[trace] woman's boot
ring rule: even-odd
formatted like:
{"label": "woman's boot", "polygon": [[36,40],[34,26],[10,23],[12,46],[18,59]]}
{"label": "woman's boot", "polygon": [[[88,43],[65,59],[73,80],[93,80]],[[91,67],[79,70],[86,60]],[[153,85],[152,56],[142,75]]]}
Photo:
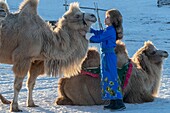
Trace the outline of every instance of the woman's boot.
{"label": "woman's boot", "polygon": [[115,106],[115,100],[110,100],[109,104],[103,107],[105,108],[102,109],[106,110],[104,109],[110,109]]}
{"label": "woman's boot", "polygon": [[110,101],[109,105],[105,106],[104,105],[104,110],[107,109],[111,110],[112,111],[119,111],[125,109],[126,109],[125,104],[124,106],[123,100],[119,99],[115,100],[110,100]]}
{"label": "woman's boot", "polygon": [[110,109],[112,111],[120,111],[126,109],[125,105],[124,104],[123,100],[119,99],[118,99],[116,100],[115,101],[114,107],[113,105]]}

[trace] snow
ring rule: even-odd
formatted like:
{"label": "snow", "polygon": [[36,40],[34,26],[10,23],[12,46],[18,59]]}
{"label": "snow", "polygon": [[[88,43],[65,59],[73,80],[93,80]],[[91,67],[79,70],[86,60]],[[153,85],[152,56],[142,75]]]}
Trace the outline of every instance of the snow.
{"label": "snow", "polygon": [[[170,54],[170,14],[169,9],[170,11],[170,6],[164,6],[160,8],[157,7],[157,0],[110,0],[106,2],[103,0],[89,0],[91,1],[83,0],[77,0],[80,4],[80,6],[90,7],[94,7],[94,2],[97,2],[99,8],[106,9],[116,8],[122,13],[123,17],[124,38],[123,40],[127,47],[130,58],[141,46],[143,46],[144,41],[151,40],[158,49],[167,50]],[[55,105],[54,103],[57,96],[57,87],[58,87],[57,83],[59,78],[48,77],[46,75],[38,77],[34,90],[33,96],[35,103],[40,107],[32,108],[26,107],[27,92],[26,85],[26,78],[24,81],[22,89],[20,92],[18,101],[20,109],[22,109],[24,113],[34,112],[35,113],[70,113],[109,113],[109,110],[103,110],[103,105],[97,106],[63,106]],[[158,113],[162,112],[165,113],[169,113],[170,111],[170,62],[169,58],[165,60],[162,74],[162,78],[160,90],[158,97],[153,101],[155,102],[140,104],[125,104],[127,109],[120,113]],[[56,20],[62,16],[65,11],[65,6],[63,8],[64,0],[41,0],[38,7],[38,11],[44,20]],[[0,91],[7,99],[12,100],[13,96],[13,86],[14,76],[11,70],[12,66],[4,64],[0,64],[0,87],[1,85]],[[7,0],[11,12],[15,12],[19,5],[22,0]],[[0,113],[8,113],[10,105],[5,105],[0,102]],[[104,12],[100,11],[100,16],[103,24],[104,18]],[[88,10],[82,9],[83,11],[95,13],[95,11]],[[98,23],[93,25],[94,28],[98,28]],[[68,3],[74,2],[74,0],[68,0]]]}

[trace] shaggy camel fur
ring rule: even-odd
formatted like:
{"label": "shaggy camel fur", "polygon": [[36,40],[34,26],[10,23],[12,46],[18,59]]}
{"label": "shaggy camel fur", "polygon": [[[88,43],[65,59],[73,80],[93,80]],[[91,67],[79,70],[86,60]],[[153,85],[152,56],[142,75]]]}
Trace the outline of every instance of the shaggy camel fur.
{"label": "shaggy camel fur", "polygon": [[[129,81],[127,85],[123,91],[124,97],[124,102],[131,103],[138,103],[151,102],[155,99],[154,98],[158,93],[160,85],[161,74],[162,68],[163,59],[168,57],[168,53],[165,51],[161,50],[157,50],[153,44],[149,41],[145,42],[143,47],[138,50],[131,59],[131,64],[133,65],[132,70],[132,72]],[[58,90],[59,96],[56,100],[56,104],[61,105],[96,105],[105,104],[108,102],[106,101],[101,100],[100,78],[101,77],[95,78],[88,75],[84,75],[81,73],[76,76],[69,78],[61,78],[59,81],[59,85]],[[119,69],[123,67],[125,65],[130,62],[126,48],[123,42],[119,41],[117,41],[117,46],[115,49],[115,53],[117,54],[118,62],[117,64]],[[82,66],[82,67],[87,68],[98,67],[99,65],[99,54],[98,52],[89,50],[87,57],[84,62]]]}
{"label": "shaggy camel fur", "polygon": [[20,110],[18,104],[18,97],[20,90],[22,87],[22,83],[28,71],[28,78],[27,82],[28,92],[27,106],[32,107],[36,107],[33,100],[32,96],[32,92],[37,76],[44,73],[46,71],[48,75],[56,76],[57,75],[74,75],[80,71],[82,63],[87,52],[88,46],[88,41],[85,37],[86,33],[89,29],[92,23],[96,22],[96,18],[95,15],[88,13],[84,13],[80,11],[78,3],[74,3],[70,4],[69,10],[59,20],[56,28],[53,30],[51,26],[46,23],[37,13],[37,7],[39,0],[24,0],[20,6],[19,11],[13,14],[8,14],[6,18],[2,21],[1,36],[0,59],[0,63],[13,64],[13,71],[15,75],[14,86],[14,97],[10,107],[10,111],[18,112],[22,110]]}

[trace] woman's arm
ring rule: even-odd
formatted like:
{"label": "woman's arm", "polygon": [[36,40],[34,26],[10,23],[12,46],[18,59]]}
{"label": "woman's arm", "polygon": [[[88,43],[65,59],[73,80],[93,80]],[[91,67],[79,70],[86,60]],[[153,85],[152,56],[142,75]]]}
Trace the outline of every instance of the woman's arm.
{"label": "woman's arm", "polygon": [[107,40],[111,38],[115,38],[116,40],[116,34],[115,30],[107,30],[102,33],[103,34],[98,35],[94,35],[90,38],[90,42],[95,43],[99,43],[103,41]]}
{"label": "woman's arm", "polygon": [[90,28],[90,33],[94,33],[95,35],[99,35],[103,33],[104,30],[95,30],[92,28]]}

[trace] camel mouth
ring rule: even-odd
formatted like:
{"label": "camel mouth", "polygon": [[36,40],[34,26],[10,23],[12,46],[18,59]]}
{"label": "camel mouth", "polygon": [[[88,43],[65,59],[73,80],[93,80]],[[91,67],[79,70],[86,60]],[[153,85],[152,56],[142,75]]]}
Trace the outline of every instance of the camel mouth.
{"label": "camel mouth", "polygon": [[85,21],[94,23],[98,20],[96,18],[94,19],[86,19]]}
{"label": "camel mouth", "polygon": [[86,13],[87,14],[83,14],[85,15],[83,16],[85,21],[88,22],[90,22],[95,23],[97,20],[96,16],[94,14]]}
{"label": "camel mouth", "polygon": [[1,6],[0,8],[0,12],[5,12],[5,11]]}
{"label": "camel mouth", "polygon": [[97,20],[98,19],[94,20],[91,20],[91,22],[95,23]]}
{"label": "camel mouth", "polygon": [[169,54],[166,55],[162,57],[167,58],[168,58]]}
{"label": "camel mouth", "polygon": [[162,56],[162,57],[167,58],[168,58],[169,55],[168,52],[165,51],[163,55]]}
{"label": "camel mouth", "polygon": [[0,17],[5,17],[6,15],[6,13],[4,9],[0,7]]}

